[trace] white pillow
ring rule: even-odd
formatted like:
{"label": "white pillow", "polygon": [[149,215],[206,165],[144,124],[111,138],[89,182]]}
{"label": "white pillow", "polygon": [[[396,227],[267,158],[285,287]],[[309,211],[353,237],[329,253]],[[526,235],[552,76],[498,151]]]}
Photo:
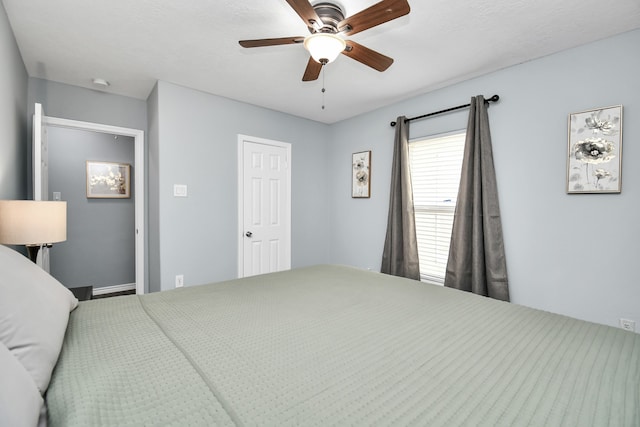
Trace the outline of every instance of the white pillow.
{"label": "white pillow", "polygon": [[37,388],[32,378],[20,363],[10,352],[4,344],[0,343],[0,395],[0,424],[4,426],[20,427],[24,426],[32,427],[38,425],[39,418],[45,419],[44,401]]}
{"label": "white pillow", "polygon": [[0,245],[0,341],[23,366],[32,377],[41,394],[44,395],[47,388],[62,345],[70,312],[77,306],[78,301],[68,289],[25,256],[7,247]]}

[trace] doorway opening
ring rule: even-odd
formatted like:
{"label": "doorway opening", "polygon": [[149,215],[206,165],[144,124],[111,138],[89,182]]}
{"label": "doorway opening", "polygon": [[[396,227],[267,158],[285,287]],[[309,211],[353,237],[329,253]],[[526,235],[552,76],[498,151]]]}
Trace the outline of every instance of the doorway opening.
{"label": "doorway opening", "polygon": [[[48,178],[49,158],[49,150],[47,140],[48,130],[58,131],[65,130],[90,132],[113,138],[121,137],[122,144],[133,144],[133,182],[134,196],[133,207],[134,215],[133,222],[135,266],[135,284],[126,284],[94,289],[94,294],[109,292],[125,291],[130,288],[135,288],[135,294],[145,294],[145,274],[144,263],[145,257],[144,234],[145,227],[144,210],[145,189],[144,184],[144,131],[140,130],[66,119],[45,116],[41,104],[36,104],[34,117],[33,166],[34,200],[47,200],[53,197],[52,191],[57,191],[49,186]],[[109,234],[109,225],[102,221],[94,226]],[[102,244],[100,241],[96,241],[96,245]],[[101,261],[95,259],[95,264]],[[60,195],[64,201],[64,195]],[[83,175],[82,180],[86,179]]]}

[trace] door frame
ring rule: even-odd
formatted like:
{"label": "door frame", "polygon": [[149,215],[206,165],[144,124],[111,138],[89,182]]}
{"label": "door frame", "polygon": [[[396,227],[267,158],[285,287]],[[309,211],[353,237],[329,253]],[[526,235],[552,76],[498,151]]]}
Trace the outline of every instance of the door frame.
{"label": "door frame", "polygon": [[[134,162],[135,174],[134,178],[135,192],[134,208],[135,210],[135,264],[136,294],[145,294],[145,212],[144,207],[145,193],[144,144],[144,131],[137,129],[127,128],[88,122],[52,117],[43,115],[42,120],[43,126],[100,132],[121,136],[134,137]],[[34,200],[36,196],[34,186]]]}
{"label": "door frame", "polygon": [[285,149],[287,158],[286,173],[287,187],[285,195],[286,199],[286,212],[287,216],[286,235],[285,242],[288,247],[288,265],[291,266],[291,226],[292,222],[291,207],[291,181],[292,183],[291,173],[292,167],[291,144],[284,142],[272,140],[240,134],[238,134],[238,181],[237,179],[238,187],[237,193],[238,201],[238,263],[237,267],[238,275],[238,279],[244,277],[244,252],[243,250],[244,240],[244,152],[245,142],[261,144]]}

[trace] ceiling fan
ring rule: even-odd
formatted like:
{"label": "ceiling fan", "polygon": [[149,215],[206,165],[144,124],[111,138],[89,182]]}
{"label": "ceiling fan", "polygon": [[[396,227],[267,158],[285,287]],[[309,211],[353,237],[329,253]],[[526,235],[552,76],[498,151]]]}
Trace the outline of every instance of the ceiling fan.
{"label": "ceiling fan", "polygon": [[302,79],[304,81],[312,81],[318,78],[323,66],[331,62],[341,53],[374,69],[381,72],[386,70],[393,62],[391,58],[350,40],[346,40],[339,35],[345,35],[349,36],[403,16],[410,12],[410,7],[407,0],[383,0],[364,10],[352,16],[345,18],[343,10],[339,5],[331,2],[319,2],[313,5],[307,0],[286,0],[307,25],[311,35],[307,36],[289,37],[238,41],[241,46],[247,48],[292,44],[303,44],[311,55]]}

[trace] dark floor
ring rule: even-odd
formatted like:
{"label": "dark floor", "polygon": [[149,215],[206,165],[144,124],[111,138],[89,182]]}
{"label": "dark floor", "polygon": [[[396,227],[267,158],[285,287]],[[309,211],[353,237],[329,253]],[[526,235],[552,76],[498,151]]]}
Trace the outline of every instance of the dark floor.
{"label": "dark floor", "polygon": [[135,293],[136,293],[134,289],[131,290],[118,292],[109,293],[100,295],[93,295],[92,299],[98,299],[112,297],[116,296],[131,295],[135,295]]}

